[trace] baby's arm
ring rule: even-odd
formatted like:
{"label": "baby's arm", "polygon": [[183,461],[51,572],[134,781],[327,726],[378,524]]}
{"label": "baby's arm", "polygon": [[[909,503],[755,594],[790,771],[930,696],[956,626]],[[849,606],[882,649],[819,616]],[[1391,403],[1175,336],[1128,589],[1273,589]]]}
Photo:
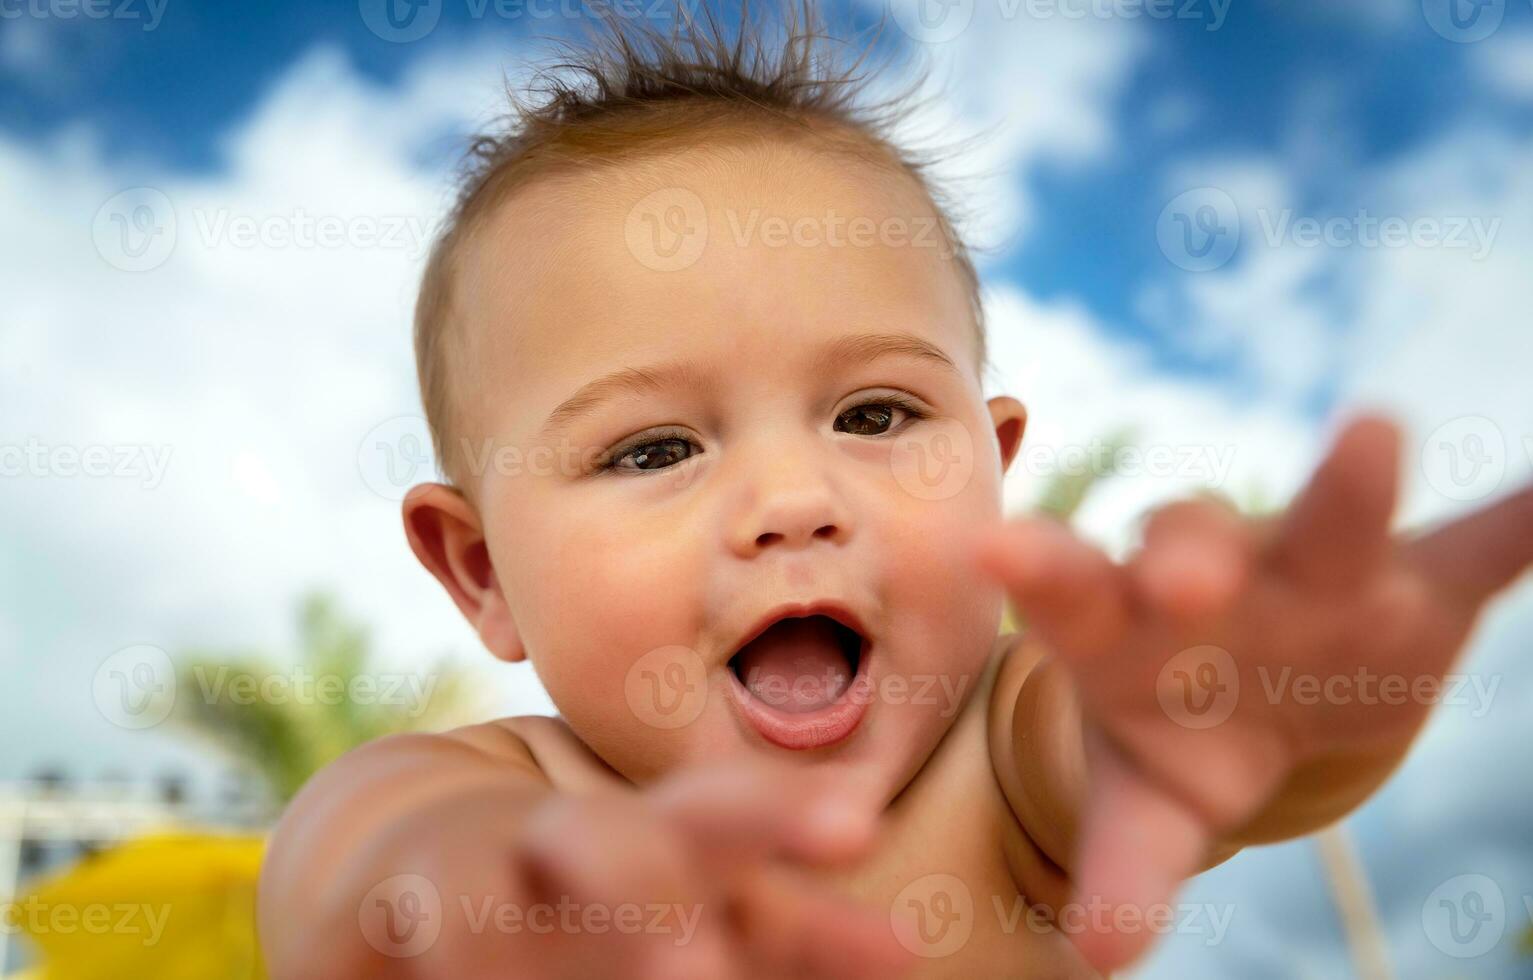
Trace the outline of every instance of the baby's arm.
{"label": "baby's arm", "polygon": [[[519,738],[485,728],[446,735],[398,735],[366,745],[326,768],[294,799],[273,835],[260,882],[260,932],[271,975],[278,980],[330,977],[425,977],[448,967],[460,944],[450,930],[419,957],[391,957],[368,942],[368,913],[362,903],[374,887],[396,875],[411,873],[423,875],[439,891],[505,891],[514,883],[508,874],[502,882],[485,873],[501,862],[484,857],[510,858],[506,845],[517,837],[530,813],[552,790]],[[395,911],[415,915],[418,901],[430,896],[418,893]],[[394,935],[401,939],[409,929],[402,918]],[[473,828],[473,833],[448,833],[448,827]],[[375,906],[380,915],[388,915],[386,906]]]}
{"label": "baby's arm", "polygon": [[773,970],[807,976],[881,976],[907,961],[888,936],[887,921],[823,890],[786,862],[828,865],[854,857],[871,843],[873,815],[851,811],[819,776],[762,767],[694,770],[639,792],[614,779],[612,788],[574,794],[557,790],[525,743],[499,722],[443,735],[398,735],[364,746],[324,770],[296,797],[273,836],[260,884],[260,934],[273,980],[391,980],[462,980],[504,976],[509,963],[518,977],[755,977]]}

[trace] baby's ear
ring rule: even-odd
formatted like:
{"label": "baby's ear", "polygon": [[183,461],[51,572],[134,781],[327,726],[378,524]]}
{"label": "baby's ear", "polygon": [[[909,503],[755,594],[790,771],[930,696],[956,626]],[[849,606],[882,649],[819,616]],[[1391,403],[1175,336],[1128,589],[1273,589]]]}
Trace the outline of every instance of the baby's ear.
{"label": "baby's ear", "polygon": [[418,559],[444,587],[462,613],[474,627],[486,647],[495,657],[512,663],[525,659],[525,650],[497,579],[477,512],[458,490],[442,484],[430,483],[411,488],[403,503],[403,519],[409,544]]}
{"label": "baby's ear", "polygon": [[1024,406],[1016,399],[1009,396],[996,396],[987,402],[1000,450],[1003,473],[1009,468],[1019,449],[1027,421],[1027,412]]}

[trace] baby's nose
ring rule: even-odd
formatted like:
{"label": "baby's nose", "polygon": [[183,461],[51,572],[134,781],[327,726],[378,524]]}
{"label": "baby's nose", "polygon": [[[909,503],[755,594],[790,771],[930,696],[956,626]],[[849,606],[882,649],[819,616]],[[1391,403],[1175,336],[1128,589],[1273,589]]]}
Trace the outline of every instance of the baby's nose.
{"label": "baby's nose", "polygon": [[759,501],[759,507],[740,524],[735,535],[734,550],[742,557],[752,557],[770,549],[797,549],[806,547],[817,539],[830,543],[841,543],[848,537],[848,524],[839,513],[839,509],[827,488],[810,486],[782,489]]}

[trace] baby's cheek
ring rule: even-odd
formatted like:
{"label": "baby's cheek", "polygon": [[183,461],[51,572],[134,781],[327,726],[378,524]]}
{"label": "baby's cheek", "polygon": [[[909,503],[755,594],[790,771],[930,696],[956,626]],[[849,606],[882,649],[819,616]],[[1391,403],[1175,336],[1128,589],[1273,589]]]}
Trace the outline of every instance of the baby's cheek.
{"label": "baby's cheek", "polygon": [[685,551],[663,536],[625,542],[611,527],[567,527],[538,574],[528,582],[534,598],[523,605],[537,621],[536,636],[529,638],[539,675],[561,711],[574,721],[578,714],[611,722],[625,710],[625,677],[645,653],[659,648],[695,642],[697,631],[695,592],[697,576]]}
{"label": "baby's cheek", "polygon": [[969,554],[974,530],[993,520],[984,501],[960,496],[944,501],[918,501],[884,530],[890,608],[907,623],[906,631],[914,642],[908,651],[909,670],[917,672],[976,673],[981,670],[999,628],[1004,593],[975,570]]}

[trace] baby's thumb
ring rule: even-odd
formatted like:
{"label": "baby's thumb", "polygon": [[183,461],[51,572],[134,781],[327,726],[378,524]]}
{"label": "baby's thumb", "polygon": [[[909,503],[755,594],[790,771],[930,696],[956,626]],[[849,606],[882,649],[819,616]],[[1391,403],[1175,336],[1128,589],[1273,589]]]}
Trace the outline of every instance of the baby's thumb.
{"label": "baby's thumb", "polygon": [[769,857],[785,857],[814,864],[833,864],[858,856],[873,842],[877,810],[826,774],[807,772],[786,766],[738,763],[696,770],[669,780],[655,791],[655,801],[705,862],[722,870]]}
{"label": "baby's thumb", "polygon": [[1148,781],[1110,744],[1091,732],[1086,745],[1090,784],[1076,864],[1076,884],[1071,908],[1061,910],[1056,922],[1095,969],[1105,972],[1120,969],[1142,956],[1164,928],[1177,920],[1169,906],[1186,878],[1198,871],[1209,848],[1209,832],[1193,811]]}

